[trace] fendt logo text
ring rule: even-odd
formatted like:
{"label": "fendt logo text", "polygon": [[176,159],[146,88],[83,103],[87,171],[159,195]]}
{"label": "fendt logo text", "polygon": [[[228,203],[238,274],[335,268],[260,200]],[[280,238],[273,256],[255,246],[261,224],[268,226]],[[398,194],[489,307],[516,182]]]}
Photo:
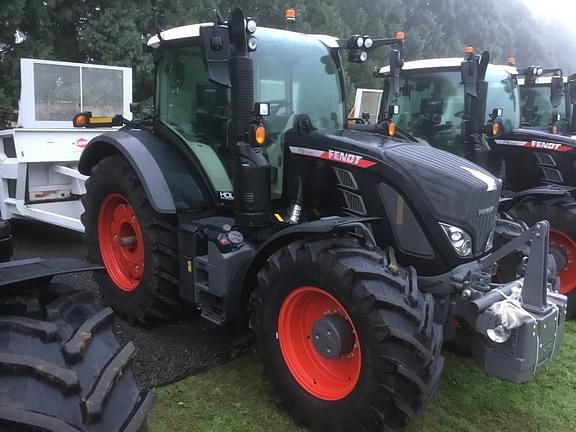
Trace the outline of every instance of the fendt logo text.
{"label": "fendt logo text", "polygon": [[530,141],[528,144],[529,147],[541,148],[546,149],[553,150],[557,150],[560,148],[561,144],[538,141]]}
{"label": "fendt logo text", "polygon": [[330,150],[328,152],[328,159],[354,165],[358,165],[362,158],[362,157],[354,154],[346,153],[338,151]]}

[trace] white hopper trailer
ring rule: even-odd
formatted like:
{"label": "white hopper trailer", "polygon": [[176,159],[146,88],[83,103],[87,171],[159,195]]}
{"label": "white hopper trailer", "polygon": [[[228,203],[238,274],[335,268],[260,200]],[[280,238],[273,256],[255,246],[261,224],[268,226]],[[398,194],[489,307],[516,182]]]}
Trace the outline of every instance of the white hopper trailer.
{"label": "white hopper trailer", "polygon": [[90,139],[112,128],[76,129],[71,122],[75,114],[90,110],[94,116],[120,114],[131,119],[130,106],[132,99],[132,68],[29,59],[21,59],[21,92],[17,128],[0,130],[0,217],[6,219],[18,218],[40,221],[81,232],[85,230],[79,218],[83,211],[80,197],[85,191],[84,182],[86,178],[77,171],[77,165],[81,152]]}

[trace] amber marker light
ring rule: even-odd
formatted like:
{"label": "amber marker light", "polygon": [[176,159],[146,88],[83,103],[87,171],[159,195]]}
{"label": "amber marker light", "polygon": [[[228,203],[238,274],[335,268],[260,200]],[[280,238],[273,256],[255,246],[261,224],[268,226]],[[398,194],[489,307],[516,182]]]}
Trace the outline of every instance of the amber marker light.
{"label": "amber marker light", "polygon": [[87,118],[86,114],[80,113],[78,114],[76,114],[73,119],[73,126],[76,127],[80,128],[81,127],[85,127],[87,124]]}
{"label": "amber marker light", "polygon": [[293,8],[289,8],[285,10],[285,20],[290,21],[295,21],[296,19],[296,10]]}
{"label": "amber marker light", "polygon": [[500,127],[499,123],[494,122],[492,125],[491,131],[493,136],[497,136],[500,132]]}
{"label": "amber marker light", "polygon": [[387,132],[390,137],[394,137],[396,134],[396,132],[397,128],[395,123],[390,121],[387,127]]}
{"label": "amber marker light", "polygon": [[404,41],[405,37],[405,33],[400,31],[401,32],[397,32],[395,38],[396,39],[400,41]]}
{"label": "amber marker light", "polygon": [[262,145],[265,143],[266,139],[266,131],[264,127],[262,126],[258,126],[255,131],[255,140],[258,145]]}

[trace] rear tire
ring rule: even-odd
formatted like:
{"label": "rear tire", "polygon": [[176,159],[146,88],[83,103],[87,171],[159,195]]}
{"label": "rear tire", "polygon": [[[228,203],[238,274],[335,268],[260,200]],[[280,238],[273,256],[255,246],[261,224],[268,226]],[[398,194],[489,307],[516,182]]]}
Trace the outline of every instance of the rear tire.
{"label": "rear tire", "polygon": [[[258,285],[251,297],[252,309],[251,326],[255,332],[266,375],[277,389],[279,397],[296,420],[321,430],[363,431],[402,428],[425,407],[434,395],[443,365],[441,353],[442,328],[433,322],[433,298],[417,290],[415,269],[391,268],[389,258],[380,251],[370,251],[353,238],[331,239],[311,241],[297,241],[275,252],[259,274]],[[297,337],[308,334],[310,319],[322,320],[328,312],[330,316],[339,315],[351,324],[355,336],[353,349],[333,359],[322,358],[309,336]],[[323,306],[336,305],[334,310],[322,312]],[[301,355],[292,355],[294,347],[298,348]],[[320,305],[319,313],[309,312]]]}
{"label": "rear tire", "polygon": [[[121,156],[111,156],[103,159],[94,166],[86,183],[87,193],[81,198],[86,212],[81,217],[85,227],[88,258],[91,262],[105,265],[106,270],[95,272],[94,277],[99,286],[104,302],[132,324],[137,322],[146,323],[157,319],[172,320],[180,317],[186,308],[179,296],[179,277],[178,244],[175,215],[161,215],[154,210],[138,177],[126,159]],[[128,246],[121,246],[117,239],[118,235],[125,235],[124,239],[132,239],[133,243]]]}
{"label": "rear tire", "polygon": [[508,212],[531,226],[541,220],[548,220],[551,228],[550,239],[550,252],[555,257],[558,268],[558,274],[560,278],[560,292],[568,296],[567,318],[576,318],[576,200],[571,199],[554,199],[543,201],[528,200],[520,203]]}
{"label": "rear tire", "polygon": [[[113,314],[110,307],[99,311],[93,305],[93,295],[88,292],[60,290],[60,296],[43,306],[37,297],[22,302],[14,301],[10,305],[2,304],[3,312],[0,316],[0,368],[1,372],[0,413],[0,430],[12,432],[26,432],[34,430],[68,432],[133,432],[146,430],[146,418],[152,403],[151,393],[142,395],[129,369],[135,346],[129,343],[121,347],[112,332]],[[44,289],[44,297],[56,296],[51,287]],[[11,308],[10,315],[5,314],[7,308]]]}

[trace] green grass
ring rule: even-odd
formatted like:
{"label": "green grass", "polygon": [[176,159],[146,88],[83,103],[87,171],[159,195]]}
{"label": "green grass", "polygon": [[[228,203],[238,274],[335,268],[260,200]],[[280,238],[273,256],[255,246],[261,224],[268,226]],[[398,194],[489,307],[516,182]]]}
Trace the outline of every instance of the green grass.
{"label": "green grass", "polygon": [[[560,355],[537,374],[536,378],[526,384],[515,385],[486,376],[475,367],[472,360],[446,353],[446,364],[437,395],[432,403],[419,419],[410,427],[409,432],[446,432],[450,431],[467,432],[495,431],[520,432],[567,432],[576,431],[576,322],[569,322]],[[260,377],[261,366],[256,356],[246,355],[224,366],[215,368],[204,374],[193,376],[169,386],[155,389],[156,403],[149,420],[151,432],[238,432],[251,431],[297,432],[306,430],[296,426],[282,409],[275,404],[273,391]]]}

